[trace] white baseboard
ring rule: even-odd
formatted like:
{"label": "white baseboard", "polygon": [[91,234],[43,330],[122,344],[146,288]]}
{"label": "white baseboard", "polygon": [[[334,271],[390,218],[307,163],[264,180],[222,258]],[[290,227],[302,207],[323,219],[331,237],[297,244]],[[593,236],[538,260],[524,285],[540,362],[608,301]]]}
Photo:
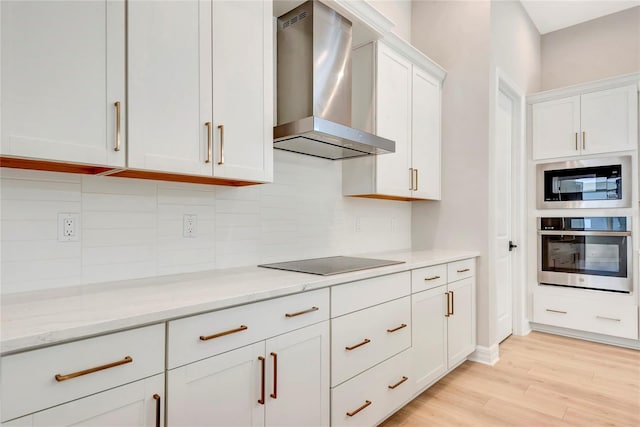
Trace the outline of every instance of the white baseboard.
{"label": "white baseboard", "polygon": [[548,333],[574,338],[612,345],[640,350],[640,340],[635,340],[587,332],[536,323],[531,324],[533,330]]}
{"label": "white baseboard", "polygon": [[490,347],[482,346],[476,346],[476,350],[468,358],[468,360],[492,366],[498,362],[499,358],[499,344],[495,344]]}

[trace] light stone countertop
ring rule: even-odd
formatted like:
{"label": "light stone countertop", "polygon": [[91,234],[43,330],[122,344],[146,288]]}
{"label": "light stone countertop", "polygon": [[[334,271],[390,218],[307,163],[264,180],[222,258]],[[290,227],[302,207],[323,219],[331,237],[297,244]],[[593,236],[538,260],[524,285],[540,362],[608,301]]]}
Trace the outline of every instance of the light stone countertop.
{"label": "light stone countertop", "polygon": [[358,255],[366,257],[406,261],[402,264],[328,276],[323,276],[262,268],[257,266],[218,270],[70,287],[53,290],[28,292],[3,296],[1,301],[0,354],[8,354],[43,346],[155,323],[205,312],[364,279],[479,256],[479,252],[446,250],[416,251],[404,251]]}

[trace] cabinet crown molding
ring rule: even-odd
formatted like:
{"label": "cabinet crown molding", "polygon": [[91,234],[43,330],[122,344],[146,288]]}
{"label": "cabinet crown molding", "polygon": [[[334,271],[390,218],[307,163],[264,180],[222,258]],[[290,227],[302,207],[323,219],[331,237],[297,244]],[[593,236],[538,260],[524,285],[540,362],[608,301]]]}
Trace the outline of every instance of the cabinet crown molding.
{"label": "cabinet crown molding", "polygon": [[627,74],[610,78],[558,88],[527,95],[527,104],[533,104],[546,101],[594,92],[619,87],[626,86],[630,84],[636,84],[640,89],[640,72]]}

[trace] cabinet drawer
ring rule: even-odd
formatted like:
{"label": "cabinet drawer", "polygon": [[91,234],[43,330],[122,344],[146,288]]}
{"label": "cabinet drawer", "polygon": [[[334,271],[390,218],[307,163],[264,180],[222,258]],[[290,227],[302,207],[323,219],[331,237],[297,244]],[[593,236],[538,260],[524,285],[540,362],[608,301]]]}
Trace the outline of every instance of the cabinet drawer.
{"label": "cabinet drawer", "polygon": [[411,345],[411,316],[410,297],[406,297],[389,302],[331,320],[331,335],[332,387],[341,383],[376,364],[407,348]]}
{"label": "cabinet drawer", "polygon": [[[374,426],[408,401],[412,395],[412,380],[410,370],[411,363],[410,356],[410,350],[406,350],[350,380],[333,389],[331,397],[331,426]],[[359,408],[363,408],[359,412],[355,413]]]}
{"label": "cabinet drawer", "polygon": [[[164,332],[164,323],[147,327],[54,346],[3,357],[1,361],[2,375],[2,421],[7,420],[40,410],[156,374],[163,372],[165,347]],[[85,372],[85,374],[77,376],[71,374]]]}
{"label": "cabinet drawer", "polygon": [[474,276],[475,274],[475,258],[468,259],[447,264],[448,272],[447,271],[448,282],[451,282]]}
{"label": "cabinet drawer", "polygon": [[277,335],[329,319],[329,289],[322,289],[315,291],[302,293],[190,317],[169,322],[168,331],[168,346],[167,359],[168,369],[171,369]]}
{"label": "cabinet drawer", "polygon": [[447,263],[438,265],[422,268],[411,271],[412,289],[412,293],[418,292],[441,286],[447,283]]}
{"label": "cabinet drawer", "polygon": [[405,296],[410,294],[411,290],[411,284],[410,271],[383,276],[349,283],[332,287],[331,290],[331,316],[336,317]]}

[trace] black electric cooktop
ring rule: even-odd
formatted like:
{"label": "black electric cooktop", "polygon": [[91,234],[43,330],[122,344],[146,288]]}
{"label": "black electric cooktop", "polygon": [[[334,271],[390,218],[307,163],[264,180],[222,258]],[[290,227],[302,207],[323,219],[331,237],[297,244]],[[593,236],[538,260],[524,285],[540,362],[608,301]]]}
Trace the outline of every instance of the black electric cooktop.
{"label": "black electric cooktop", "polygon": [[327,276],[337,274],[386,266],[405,263],[402,261],[388,260],[367,258],[340,256],[327,257],[266,264],[258,265],[261,267],[291,271]]}

